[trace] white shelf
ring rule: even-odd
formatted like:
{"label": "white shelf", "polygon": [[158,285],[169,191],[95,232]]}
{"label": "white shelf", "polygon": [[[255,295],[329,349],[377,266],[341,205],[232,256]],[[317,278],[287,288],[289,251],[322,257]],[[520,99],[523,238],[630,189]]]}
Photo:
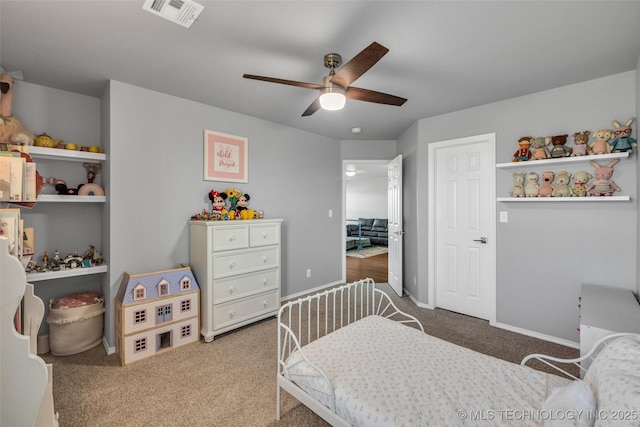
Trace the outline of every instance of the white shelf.
{"label": "white shelf", "polygon": [[56,271],[51,271],[30,273],[26,274],[27,281],[32,282],[79,276],[103,273],[108,271],[107,265],[84,268],[67,269]]}
{"label": "white shelf", "polygon": [[81,203],[104,203],[106,200],[106,196],[95,196],[73,195],[46,194],[45,194],[40,194],[37,198],[36,202],[58,202]]}
{"label": "white shelf", "polygon": [[103,153],[96,153],[83,151],[69,150],[64,149],[29,146],[29,153],[32,158],[50,159],[54,159],[68,161],[80,161],[82,162],[87,161],[102,162],[106,160],[106,155]]}
{"label": "white shelf", "polygon": [[532,160],[521,162],[516,162],[500,163],[496,164],[496,168],[522,168],[537,167],[547,165],[580,162],[587,162],[594,159],[595,161],[619,158],[627,158],[631,154],[628,152],[622,152],[620,153],[603,154],[597,155],[581,156],[557,158],[538,160]]}
{"label": "white shelf", "polygon": [[630,196],[592,196],[588,197],[498,197],[497,202],[559,202],[563,201],[568,202],[607,202],[626,201],[630,201]]}

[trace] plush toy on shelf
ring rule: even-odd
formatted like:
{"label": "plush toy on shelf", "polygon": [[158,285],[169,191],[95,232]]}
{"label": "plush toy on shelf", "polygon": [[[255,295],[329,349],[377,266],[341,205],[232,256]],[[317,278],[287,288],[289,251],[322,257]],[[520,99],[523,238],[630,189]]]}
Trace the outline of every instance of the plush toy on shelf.
{"label": "plush toy on shelf", "polygon": [[568,157],[571,153],[571,149],[565,146],[568,136],[566,133],[561,135],[556,135],[551,137],[551,142],[553,146],[550,152],[550,158],[557,158]]}
{"label": "plush toy on shelf", "polygon": [[541,160],[550,158],[550,153],[547,147],[551,142],[551,137],[536,137],[531,140],[531,144],[533,148],[533,152],[531,160]]}
{"label": "plush toy on shelf", "polygon": [[9,73],[2,73],[0,77],[0,143],[12,143],[24,145],[33,145],[35,140],[35,135],[26,129],[18,119],[12,115],[12,103],[14,80]]}
{"label": "plush toy on shelf", "polygon": [[215,190],[211,190],[208,195],[209,198],[212,202],[212,206],[211,219],[217,220],[220,219],[224,219],[228,213],[225,208],[226,204],[227,194],[224,192],[219,192]]}
{"label": "plush toy on shelf", "polygon": [[562,171],[557,173],[555,179],[556,184],[552,193],[552,197],[568,197],[572,196],[572,191],[569,185],[571,177],[568,171]]}
{"label": "plush toy on shelf", "polygon": [[539,190],[539,197],[550,197],[555,187],[552,185],[555,175],[555,173],[551,171],[546,171],[542,173],[542,183]]}
{"label": "plush toy on shelf", "polygon": [[526,197],[538,197],[539,193],[539,174],[533,172],[528,173],[526,178],[525,193]]}
{"label": "plush toy on shelf", "polygon": [[582,156],[587,155],[587,146],[589,138],[590,132],[589,130],[582,132],[575,132],[573,135],[574,140],[574,144],[571,150],[571,157]]}
{"label": "plush toy on shelf", "polygon": [[595,169],[595,179],[586,189],[594,196],[611,196],[616,191],[622,191],[615,182],[610,179],[613,173],[613,166],[619,162],[619,159],[614,159],[605,166],[602,166],[591,159],[590,163]]}
{"label": "plush toy on shelf", "polygon": [[238,198],[236,208],[236,216],[242,219],[253,219],[255,214],[253,209],[249,209],[248,206],[250,198],[250,195],[245,193],[246,194],[241,194]]}
{"label": "plush toy on shelf", "polygon": [[634,122],[635,118],[630,118],[625,122],[624,126],[615,120],[612,123],[616,129],[614,132],[614,138],[610,142],[611,148],[611,152],[626,152],[633,153],[633,148],[637,148],[637,143],[635,139],[631,137],[632,130],[630,125]]}
{"label": "plush toy on shelf", "polygon": [[527,161],[531,159],[531,153],[530,148],[532,136],[522,136],[518,141],[519,149],[513,154],[512,162],[518,162]]}
{"label": "plush toy on shelf", "polygon": [[525,173],[514,173],[512,174],[514,186],[510,193],[511,197],[525,197],[524,187]]}
{"label": "plush toy on shelf", "polygon": [[589,192],[587,190],[587,184],[589,180],[593,178],[593,176],[587,172],[583,171],[580,171],[573,173],[571,177],[574,183],[571,187],[572,192],[572,196],[577,197],[584,197],[589,195]]}
{"label": "plush toy on shelf", "polygon": [[588,147],[588,153],[592,155],[607,154],[611,152],[611,146],[608,142],[614,137],[613,131],[608,129],[602,129],[597,131],[593,134],[595,141],[591,143]]}

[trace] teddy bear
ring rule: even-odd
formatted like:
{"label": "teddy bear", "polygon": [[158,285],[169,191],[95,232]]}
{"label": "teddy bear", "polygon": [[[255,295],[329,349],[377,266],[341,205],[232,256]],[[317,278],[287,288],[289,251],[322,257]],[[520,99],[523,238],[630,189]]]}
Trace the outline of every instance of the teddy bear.
{"label": "teddy bear", "polygon": [[587,146],[589,138],[590,132],[589,130],[582,132],[575,132],[573,135],[574,140],[574,144],[572,148],[570,156],[574,157],[577,156],[582,156],[587,155]]}
{"label": "teddy bear", "polygon": [[514,186],[510,193],[511,197],[525,197],[524,187],[525,173],[512,173],[513,178]]}
{"label": "teddy bear", "polygon": [[513,155],[512,162],[516,162],[527,161],[531,159],[531,152],[529,148],[531,144],[532,136],[523,136],[518,140],[519,148]]}
{"label": "teddy bear", "polygon": [[568,197],[572,196],[572,191],[569,185],[571,177],[568,171],[562,171],[555,175],[555,184],[556,184],[552,193],[552,197]]}
{"label": "teddy bear", "polygon": [[560,158],[569,156],[571,153],[571,149],[565,146],[568,137],[567,133],[562,135],[556,135],[551,137],[551,142],[553,146],[550,152],[550,158]]}
{"label": "teddy bear", "polygon": [[590,163],[595,169],[595,179],[586,189],[594,196],[611,196],[616,191],[621,191],[621,190],[614,181],[610,180],[613,173],[613,166],[619,162],[619,159],[614,159],[606,166],[602,166],[594,161],[590,161]]}
{"label": "teddy bear", "polygon": [[572,196],[577,197],[584,197],[590,195],[587,189],[587,183],[593,176],[587,172],[583,171],[579,171],[574,173],[573,173],[571,177],[574,183],[571,187],[572,192]]}
{"label": "teddy bear", "polygon": [[614,138],[610,142],[611,148],[611,152],[626,152],[633,153],[633,148],[637,148],[637,143],[635,139],[630,136],[632,131],[630,125],[634,122],[635,118],[630,118],[625,122],[624,126],[615,120],[612,123],[616,129],[614,132]]}
{"label": "teddy bear", "polygon": [[526,178],[525,193],[526,197],[537,197],[539,194],[539,183],[538,185],[539,178],[539,174],[533,172],[528,173]]}
{"label": "teddy bear", "polygon": [[542,184],[540,185],[539,194],[540,197],[550,197],[552,193],[554,188],[552,184],[555,176],[555,173],[551,171],[546,171],[542,173]]}
{"label": "teddy bear", "polygon": [[609,142],[613,137],[614,134],[612,130],[606,129],[602,129],[597,131],[593,134],[595,141],[591,143],[588,147],[588,153],[593,155],[602,154],[607,154],[611,152],[611,146]]}
{"label": "teddy bear", "polygon": [[533,148],[533,153],[531,159],[534,160],[548,159],[550,156],[550,151],[546,148],[551,142],[551,137],[536,137],[531,140],[531,145]]}

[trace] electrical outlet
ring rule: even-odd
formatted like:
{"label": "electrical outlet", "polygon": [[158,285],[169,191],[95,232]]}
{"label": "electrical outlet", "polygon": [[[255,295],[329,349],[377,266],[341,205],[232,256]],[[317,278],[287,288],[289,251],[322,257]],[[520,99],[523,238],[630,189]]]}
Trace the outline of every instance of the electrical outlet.
{"label": "electrical outlet", "polygon": [[330,209],[328,212],[328,216],[331,218],[333,215],[333,211]]}
{"label": "electrical outlet", "polygon": [[306,276],[307,274],[307,278],[311,278],[311,269],[307,269]]}
{"label": "electrical outlet", "polygon": [[508,211],[500,211],[500,222],[503,223],[508,223]]}

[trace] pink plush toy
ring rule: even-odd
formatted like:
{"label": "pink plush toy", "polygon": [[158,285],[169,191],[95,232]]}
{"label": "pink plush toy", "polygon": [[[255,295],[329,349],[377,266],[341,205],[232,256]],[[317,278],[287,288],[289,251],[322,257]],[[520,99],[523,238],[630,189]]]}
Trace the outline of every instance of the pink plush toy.
{"label": "pink plush toy", "polygon": [[542,173],[542,183],[539,190],[539,197],[550,197],[555,187],[552,185],[555,175],[555,173],[551,171],[546,171]]}
{"label": "pink plush toy", "polygon": [[587,189],[593,196],[611,196],[616,191],[622,191],[615,182],[610,179],[613,173],[613,166],[619,162],[619,159],[614,159],[606,166],[602,166],[593,160],[589,162],[595,169],[595,180],[591,182]]}

